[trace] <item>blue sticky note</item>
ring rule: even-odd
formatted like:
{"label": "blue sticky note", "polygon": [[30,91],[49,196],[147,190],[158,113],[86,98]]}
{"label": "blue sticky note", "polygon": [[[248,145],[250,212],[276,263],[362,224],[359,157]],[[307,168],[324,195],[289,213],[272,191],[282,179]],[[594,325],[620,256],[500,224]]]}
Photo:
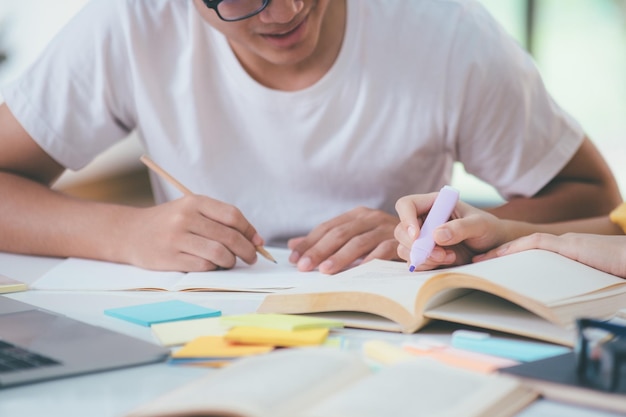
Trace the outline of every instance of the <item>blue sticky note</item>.
{"label": "blue sticky note", "polygon": [[486,333],[462,330],[453,332],[451,345],[456,348],[515,360],[523,362],[528,362],[546,358],[566,353],[571,350],[567,347],[545,343],[529,341],[508,339],[493,337]]}
{"label": "blue sticky note", "polygon": [[146,304],[104,310],[104,314],[113,317],[121,319],[137,324],[148,327],[153,324],[174,321],[221,316],[221,311],[178,300],[172,300],[170,301]]}

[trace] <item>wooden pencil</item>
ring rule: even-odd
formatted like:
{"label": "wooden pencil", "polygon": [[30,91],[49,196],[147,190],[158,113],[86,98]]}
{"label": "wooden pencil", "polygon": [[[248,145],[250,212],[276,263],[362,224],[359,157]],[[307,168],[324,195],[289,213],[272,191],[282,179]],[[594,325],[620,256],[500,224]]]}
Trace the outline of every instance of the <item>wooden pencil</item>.
{"label": "wooden pencil", "polygon": [[[159,175],[170,183],[178,189],[178,190],[185,195],[189,195],[193,194],[190,190],[181,183],[146,155],[142,155],[140,159],[147,167]],[[260,246],[255,246],[257,252],[267,259],[275,263],[278,263],[273,257],[263,246],[259,245]]]}

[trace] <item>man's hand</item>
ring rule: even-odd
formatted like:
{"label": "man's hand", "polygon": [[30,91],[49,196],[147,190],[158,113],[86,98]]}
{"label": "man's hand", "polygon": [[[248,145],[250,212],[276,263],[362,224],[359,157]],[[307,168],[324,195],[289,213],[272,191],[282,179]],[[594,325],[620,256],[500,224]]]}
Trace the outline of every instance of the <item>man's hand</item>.
{"label": "man's hand", "polygon": [[125,237],[119,241],[123,251],[119,256],[126,256],[126,262],[149,269],[185,271],[207,271],[219,268],[232,268],[238,258],[249,264],[255,263],[257,258],[255,246],[265,243],[254,228],[237,208],[205,196],[189,195],[154,207],[133,210],[124,220],[123,226]]}
{"label": "man's hand", "polygon": [[333,274],[341,271],[349,267],[359,260],[366,262],[372,259],[398,259],[395,255],[397,243],[393,237],[393,232],[398,222],[398,218],[382,211],[363,207],[359,207],[321,224],[311,231],[307,236],[290,239],[287,246],[293,251],[288,261],[297,265],[299,271],[311,271],[318,267],[320,272],[327,274]]}

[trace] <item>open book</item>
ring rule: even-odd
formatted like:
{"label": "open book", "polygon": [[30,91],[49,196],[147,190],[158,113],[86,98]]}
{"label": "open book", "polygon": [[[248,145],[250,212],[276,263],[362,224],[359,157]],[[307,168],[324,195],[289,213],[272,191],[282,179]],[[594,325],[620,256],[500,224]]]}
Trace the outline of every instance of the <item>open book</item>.
{"label": "open book", "polygon": [[626,305],[626,280],[611,275],[551,252],[540,250],[531,250],[474,264],[434,271],[409,273],[407,265],[399,262],[375,260],[333,276],[320,278],[312,283],[266,296],[257,312],[288,313],[310,313],[333,312],[332,317],[342,320],[346,326],[413,333],[426,325],[431,318],[512,333],[570,346],[575,342],[575,319],[580,316],[595,317],[608,317]]}
{"label": "open book", "polygon": [[388,367],[376,372],[372,371],[360,357],[353,352],[319,348],[299,348],[279,351],[244,359],[190,383],[131,412],[127,417],[180,417],[187,416],[224,417],[375,417],[384,416],[406,417],[420,415],[435,417],[454,416],[477,417],[512,417],[537,397],[535,392],[521,385],[516,379],[495,374],[480,374],[452,367],[424,358],[419,358]]}
{"label": "open book", "polygon": [[291,251],[281,248],[270,248],[271,253],[277,260],[277,265],[260,257],[254,265],[248,265],[238,260],[234,268],[228,270],[188,273],[169,271],[154,271],[123,264],[76,258],[68,258],[51,269],[32,284],[32,289],[55,290],[137,290],[160,291],[224,291],[271,292],[279,289],[292,288],[311,281],[322,274],[318,272],[306,273],[298,271],[296,267],[287,260]]}

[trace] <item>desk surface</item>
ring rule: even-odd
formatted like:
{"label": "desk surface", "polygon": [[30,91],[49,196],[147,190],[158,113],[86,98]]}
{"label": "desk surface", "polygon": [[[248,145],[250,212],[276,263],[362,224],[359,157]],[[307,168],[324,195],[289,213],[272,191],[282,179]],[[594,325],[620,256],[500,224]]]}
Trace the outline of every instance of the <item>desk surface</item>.
{"label": "desk surface", "polygon": [[[215,370],[198,369],[189,367],[173,366],[161,363],[56,380],[18,387],[0,390],[0,417],[63,416],[117,417],[146,402],[185,383]],[[245,293],[121,292],[45,291],[31,291],[14,293],[7,296],[86,322],[157,343],[149,329],[104,315],[104,309],[150,302],[178,299],[222,310],[224,315],[254,312],[263,298],[263,294]],[[0,253],[0,273],[30,284],[61,260],[58,259],[23,256]],[[561,404],[545,400],[539,400],[523,411],[517,417],[615,417],[619,415]],[[417,336],[352,329],[343,329],[342,333],[353,348],[357,348],[363,340],[383,338],[392,342],[406,341]],[[442,326],[427,329],[420,334],[427,332],[434,337],[448,338],[449,328]]]}

